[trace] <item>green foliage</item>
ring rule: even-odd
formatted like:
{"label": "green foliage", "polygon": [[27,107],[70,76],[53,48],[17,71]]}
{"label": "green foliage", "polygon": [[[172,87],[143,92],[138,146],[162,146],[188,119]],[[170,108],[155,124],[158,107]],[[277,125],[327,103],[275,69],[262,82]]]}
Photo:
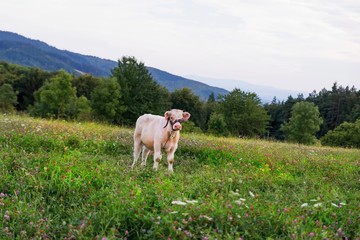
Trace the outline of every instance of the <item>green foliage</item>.
{"label": "green foliage", "polygon": [[229,135],[228,134],[227,126],[226,124],[224,115],[217,113],[216,114],[215,112],[211,114],[208,124],[208,133],[220,136],[220,135],[225,136]]}
{"label": "green foliage", "polygon": [[175,91],[171,93],[171,97],[172,107],[170,108],[177,109],[181,109],[190,113],[191,113],[191,121],[193,121],[196,125],[197,126],[204,130],[205,128],[205,105],[200,99],[198,96],[192,93],[191,89],[187,88],[183,88],[181,89],[175,90]]}
{"label": "green foliage", "polygon": [[95,118],[100,120],[105,121],[112,123],[121,122],[121,115],[124,111],[124,107],[121,101],[121,91],[120,86],[114,77],[110,79],[105,79],[99,83],[92,93],[91,98],[91,105],[93,110],[93,114]]}
{"label": "green foliage", "polygon": [[358,159],[360,153],[358,149],[323,148],[238,138],[221,138],[192,134],[182,134],[175,157],[175,173],[170,175],[166,171],[165,156],[158,171],[152,171],[151,164],[131,170],[133,130],[90,123],[71,123],[63,121],[35,119],[9,115],[0,115],[0,211],[0,239],[7,239],[195,239],[355,239],[360,238],[360,229],[358,211],[360,197]]}
{"label": "green foliage", "polygon": [[0,62],[0,84],[5,83],[11,84],[14,90],[17,94],[17,102],[16,109],[21,111],[25,111],[30,105],[34,104],[34,98],[33,93],[41,87],[45,81],[45,80],[50,78],[52,74],[46,72],[39,69],[35,68],[24,67],[4,62]]}
{"label": "green foliage", "polygon": [[88,107],[84,98],[79,101],[76,96],[76,89],[71,85],[72,80],[72,76],[64,71],[60,71],[57,75],[53,77],[47,82],[37,91],[35,93],[35,100],[34,106],[30,107],[30,114],[34,116],[44,117],[65,118],[76,118],[78,113],[82,111],[77,107],[87,107],[83,111],[88,111]]}
{"label": "green foliage", "polygon": [[263,135],[267,132],[267,126],[270,118],[265,110],[261,104],[259,97],[254,93],[248,93],[244,92],[239,89],[235,89],[227,95],[223,96],[220,102],[220,106],[219,111],[223,114],[228,129],[232,135],[248,136],[252,136]]}
{"label": "green foliage", "polygon": [[169,92],[153,80],[147,69],[143,63],[139,62],[133,57],[124,57],[118,61],[118,66],[112,70],[112,76],[117,79],[121,90],[121,98],[124,104],[125,110],[122,115],[121,122],[128,125],[134,125],[139,116],[145,113],[150,113],[162,115],[171,105]]}
{"label": "green foliage", "polygon": [[88,99],[91,99],[91,95],[94,90],[103,80],[101,79],[88,74],[86,74],[76,77],[74,77],[72,81],[72,85],[76,88],[78,97],[84,96]]}
{"label": "green foliage", "polygon": [[282,125],[281,129],[285,134],[287,140],[294,142],[305,144],[314,144],[316,141],[316,135],[315,137],[316,132],[320,130],[320,126],[323,121],[320,115],[318,108],[314,103],[306,102],[299,102],[294,105],[292,109],[290,121],[286,122]]}
{"label": "green foliage", "polygon": [[182,125],[183,128],[182,132],[187,133],[202,133],[202,130],[198,127],[196,125],[193,121],[190,120],[190,121],[183,122]]}
{"label": "green foliage", "polygon": [[320,129],[319,136],[325,135],[329,130],[333,130],[338,126],[345,121],[354,122],[360,114],[359,110],[360,100],[360,91],[357,91],[355,87],[344,87],[340,86],[335,82],[330,90],[323,89],[318,93],[314,92],[310,94],[307,100],[315,103],[319,108],[320,113],[324,121],[324,122]]}
{"label": "green foliage", "polygon": [[17,98],[16,94],[13,89],[13,87],[9,84],[5,83],[5,84],[0,85],[0,112],[5,113],[10,113],[15,111],[15,106],[17,103]]}
{"label": "green foliage", "polygon": [[70,115],[73,115],[77,120],[82,121],[90,120],[92,119],[91,114],[91,109],[90,102],[85,96],[81,96],[77,98],[76,97],[75,104],[71,106],[73,106],[73,113]]}
{"label": "green foliage", "polygon": [[321,143],[324,145],[330,146],[347,147],[360,148],[360,119],[359,119],[354,123],[345,122],[341,124],[333,130],[329,131],[326,135],[321,138]]}

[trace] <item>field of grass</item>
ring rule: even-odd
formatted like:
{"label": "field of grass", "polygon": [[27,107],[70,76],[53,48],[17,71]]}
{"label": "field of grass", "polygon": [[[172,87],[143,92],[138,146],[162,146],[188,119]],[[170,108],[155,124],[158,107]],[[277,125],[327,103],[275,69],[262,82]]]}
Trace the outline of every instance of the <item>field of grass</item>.
{"label": "field of grass", "polygon": [[152,158],[144,169],[138,164],[134,170],[130,168],[132,161],[132,129],[89,123],[71,123],[63,121],[40,120],[22,116],[1,115],[0,120],[0,239],[289,239],[360,239],[360,150],[334,148],[312,147],[259,140],[211,137],[202,135],[182,134],[175,157],[174,174],[169,174],[166,169],[165,156],[158,171],[152,171]]}

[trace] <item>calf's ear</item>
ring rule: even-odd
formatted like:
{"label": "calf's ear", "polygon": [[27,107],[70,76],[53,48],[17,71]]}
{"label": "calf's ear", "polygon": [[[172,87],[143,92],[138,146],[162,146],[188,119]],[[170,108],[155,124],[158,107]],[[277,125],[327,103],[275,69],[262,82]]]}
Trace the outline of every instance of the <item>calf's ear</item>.
{"label": "calf's ear", "polygon": [[183,114],[183,118],[186,122],[190,117],[191,115],[189,114],[191,113],[185,112]]}
{"label": "calf's ear", "polygon": [[171,115],[171,113],[172,112],[169,111],[165,112],[164,116],[167,121]]}

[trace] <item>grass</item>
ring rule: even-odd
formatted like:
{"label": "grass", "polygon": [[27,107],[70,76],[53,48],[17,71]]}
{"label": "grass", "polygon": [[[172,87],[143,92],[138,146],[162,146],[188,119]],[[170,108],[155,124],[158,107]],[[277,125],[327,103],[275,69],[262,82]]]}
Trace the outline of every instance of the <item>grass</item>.
{"label": "grass", "polygon": [[130,168],[132,161],[132,129],[89,123],[71,123],[63,121],[42,120],[21,116],[1,115],[0,123],[0,239],[312,239],[360,239],[360,150],[335,148],[314,147],[250,139],[220,138],[201,135],[182,134],[179,144],[179,148],[175,155],[174,175],[166,171],[166,159],[164,158],[158,171],[152,171],[152,159],[144,169],[138,164],[134,170]]}

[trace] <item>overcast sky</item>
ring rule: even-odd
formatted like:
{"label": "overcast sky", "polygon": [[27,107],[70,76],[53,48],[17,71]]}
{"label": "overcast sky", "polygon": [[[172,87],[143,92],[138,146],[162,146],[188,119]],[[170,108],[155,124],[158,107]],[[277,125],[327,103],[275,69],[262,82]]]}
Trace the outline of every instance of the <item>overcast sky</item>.
{"label": "overcast sky", "polygon": [[[2,1],[0,9],[0,29],[17,33],[33,39],[41,40],[57,48],[113,60],[117,60],[123,56],[134,56],[146,65],[158,68],[180,76],[194,76],[245,81],[251,83],[298,91],[310,92],[314,89],[318,91],[324,88],[330,89],[334,82],[344,86],[354,86],[360,90],[360,0],[176,0],[12,0]],[[219,81],[217,86],[222,87],[226,86],[226,81]]]}

